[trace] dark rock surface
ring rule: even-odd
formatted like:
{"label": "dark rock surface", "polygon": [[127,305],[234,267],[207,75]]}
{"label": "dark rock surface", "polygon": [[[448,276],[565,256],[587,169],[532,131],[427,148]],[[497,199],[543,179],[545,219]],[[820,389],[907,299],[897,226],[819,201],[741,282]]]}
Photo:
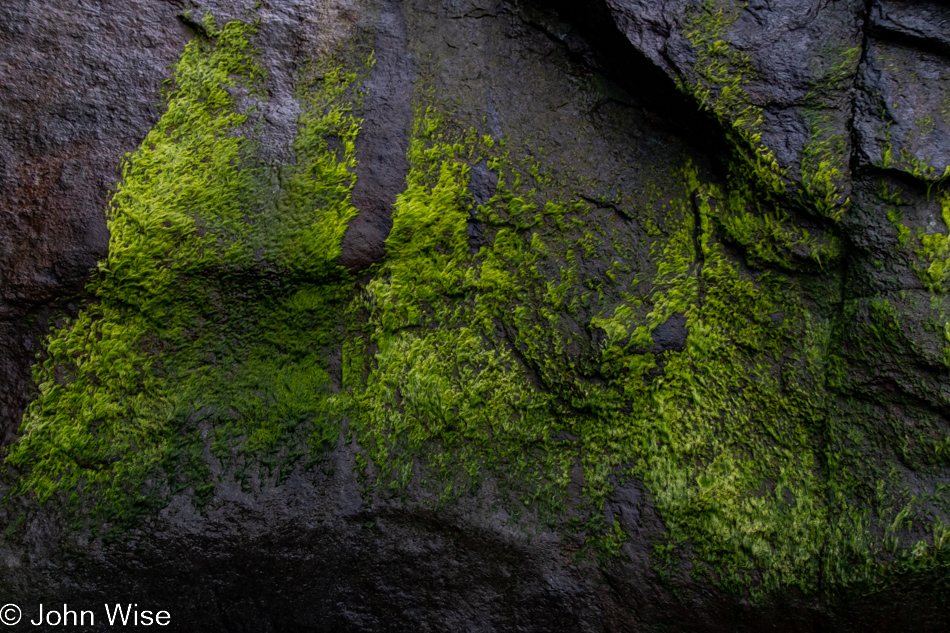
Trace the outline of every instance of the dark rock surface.
{"label": "dark rock surface", "polygon": [[913,10],[906,3],[884,2],[875,5],[871,13],[870,32],[856,110],[855,130],[859,141],[863,162],[882,168],[894,168],[920,172],[924,179],[941,178],[950,162],[946,96],[948,89],[947,59],[950,51],[945,42],[946,36],[938,33],[943,25],[950,24],[950,9],[936,4],[914,5]]}
{"label": "dark rock surface", "polygon": [[[329,460],[280,482],[263,478],[248,488],[222,477],[209,504],[198,509],[187,491],[116,542],[72,528],[53,503],[38,509],[17,497],[3,511],[8,526],[24,515],[27,527],[3,544],[0,583],[5,602],[18,602],[31,619],[40,603],[96,609],[98,623],[103,600],[169,610],[180,631],[944,631],[950,629],[945,567],[926,577],[898,577],[882,590],[844,594],[789,592],[759,600],[705,582],[685,555],[661,569],[654,559],[666,525],[645,485],[618,482],[604,503],[604,518],[628,534],[617,557],[602,559],[584,547],[584,537],[553,527],[532,509],[515,517],[497,483],[489,480],[469,497],[444,507],[412,487],[403,497],[368,493],[356,479],[357,456],[345,429]],[[648,230],[633,205],[672,181],[684,154],[710,174],[725,173],[722,151],[736,108],[705,114],[677,86],[707,83],[694,42],[700,3],[687,0],[611,0],[553,4],[488,0],[283,2],[261,2],[259,38],[269,98],[258,113],[264,162],[287,162],[300,114],[294,83],[308,61],[360,33],[369,34],[377,57],[363,107],[353,203],[360,211],[343,238],[341,264],[357,272],[383,261],[395,197],[405,189],[414,102],[424,82],[466,119],[518,147],[540,147],[554,178],[579,173],[586,186],[577,196],[599,209],[610,229],[643,236]],[[944,318],[912,252],[899,250],[893,208],[912,232],[947,233],[946,216],[937,192],[950,162],[950,12],[939,3],[786,1],[715,4],[731,22],[718,34],[741,56],[743,102],[761,114],[761,144],[773,153],[790,188],[802,187],[809,141],[837,139],[839,203],[851,198],[841,221],[832,224],[815,209],[799,209],[792,222],[833,233],[845,250],[835,265],[803,279],[808,307],[835,323],[836,354],[849,364],[832,398],[842,421],[866,426],[866,441],[882,448],[881,466],[915,494],[945,490],[949,471],[941,462],[926,472],[908,465],[897,428],[922,410],[945,432],[950,411]],[[123,154],[134,149],[157,119],[161,84],[189,38],[202,37],[177,16],[188,7],[174,2],[11,1],[0,6],[0,420],[9,443],[33,393],[29,373],[51,318],[79,311],[83,289],[108,247],[105,213]],[[603,331],[586,334],[594,308],[580,305],[570,317],[579,341],[558,361],[582,366],[607,339]],[[686,350],[690,333],[685,315],[671,314],[650,333],[656,355]],[[885,297],[902,319],[880,355],[870,353],[862,325],[875,325]],[[497,194],[492,170],[483,162],[472,168],[468,194],[475,208]],[[220,23],[247,15],[255,4],[213,0],[195,5],[212,10]],[[578,249],[579,271],[603,279],[615,262]],[[472,254],[490,242],[473,208],[466,232]],[[829,454],[848,444],[829,422],[821,434]],[[902,191],[900,204],[881,200],[881,185]],[[625,262],[649,270],[645,245]],[[544,384],[543,368],[522,361],[535,384]],[[583,497],[583,476],[574,474],[568,493]],[[730,245],[745,273],[745,244]],[[523,344],[506,332],[513,353],[527,355]],[[780,329],[786,316],[775,311],[769,323]]]}
{"label": "dark rock surface", "polygon": [[412,58],[408,51],[405,17],[400,2],[392,1],[384,3],[375,39],[375,66],[366,86],[369,93],[364,104],[364,126],[357,143],[357,151],[360,157],[357,170],[357,180],[353,193],[353,203],[362,212],[348,227],[342,246],[341,264],[353,270],[361,270],[382,260],[385,248],[384,243],[392,226],[391,213],[397,195],[403,191],[409,167],[406,157],[412,123],[411,86],[413,75]]}
{"label": "dark rock surface", "polygon": [[721,79],[727,84],[740,74],[741,108],[724,113],[727,120],[736,121],[738,111],[749,105],[759,110],[763,119],[761,130],[763,143],[773,151],[780,165],[791,170],[793,178],[798,177],[806,145],[813,134],[812,127],[816,118],[822,117],[829,135],[839,135],[845,144],[844,153],[849,154],[852,87],[858,61],[857,55],[846,52],[860,50],[864,33],[865,3],[857,1],[827,3],[820,0],[740,3],[730,2],[716,3],[705,20],[699,18],[703,13],[698,3],[685,0],[654,2],[647,0],[607,0],[617,24],[634,46],[675,81],[702,86],[709,78],[705,60],[697,56],[696,42],[709,42],[724,38],[735,52],[723,60],[730,68]]}
{"label": "dark rock surface", "polygon": [[681,315],[673,315],[666,320],[653,331],[652,335],[654,346],[653,351],[656,353],[661,353],[668,350],[680,351],[686,348],[688,333],[688,329],[686,319]]}

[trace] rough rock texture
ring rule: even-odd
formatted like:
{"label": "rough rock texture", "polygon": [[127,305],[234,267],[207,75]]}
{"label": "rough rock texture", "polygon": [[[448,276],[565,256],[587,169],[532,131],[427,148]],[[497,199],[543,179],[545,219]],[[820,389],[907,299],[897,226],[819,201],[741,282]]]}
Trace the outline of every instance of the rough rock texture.
{"label": "rough rock texture", "polygon": [[944,631],[950,627],[950,304],[950,65],[949,12],[941,3],[872,1],[598,0],[546,3],[523,0],[334,0],[83,3],[17,1],[0,6],[0,419],[7,439],[0,588],[32,620],[41,603],[100,610],[104,600],[169,610],[175,631]]}
{"label": "rough rock texture", "polygon": [[[797,176],[817,119],[821,118],[825,133],[844,137],[844,155],[849,153],[848,125],[851,114],[851,87],[863,35],[865,2],[784,1],[780,2],[716,3],[706,15],[697,10],[697,3],[686,0],[660,2],[608,0],[617,23],[637,49],[676,80],[691,86],[715,86],[706,101],[716,109],[721,98],[722,113],[730,123],[747,114],[746,107],[754,108],[761,117],[762,142],[774,151],[780,165],[791,169],[793,178]],[[701,48],[723,37],[733,51],[719,53],[715,63],[725,63],[726,69],[714,69]],[[729,99],[717,92],[715,84],[728,83],[741,76],[736,93]]]}
{"label": "rough rock texture", "polygon": [[354,205],[362,211],[349,225],[342,244],[341,263],[349,269],[360,270],[382,260],[385,248],[384,244],[392,225],[391,211],[398,194],[402,192],[409,167],[406,157],[412,120],[411,85],[413,74],[411,55],[405,55],[408,46],[405,19],[397,2],[386,2],[383,7],[374,42],[376,63],[366,86],[369,92],[364,107],[365,122],[357,144],[357,152],[360,157],[353,194]]}

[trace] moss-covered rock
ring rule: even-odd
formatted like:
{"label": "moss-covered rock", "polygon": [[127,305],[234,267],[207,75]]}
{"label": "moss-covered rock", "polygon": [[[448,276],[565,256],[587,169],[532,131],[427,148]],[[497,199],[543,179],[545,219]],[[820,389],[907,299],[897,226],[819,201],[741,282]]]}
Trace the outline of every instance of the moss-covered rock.
{"label": "moss-covered rock", "polygon": [[[111,241],[75,317],[54,327],[33,370],[37,392],[7,453],[3,584],[20,600],[63,594],[89,600],[115,590],[115,569],[128,558],[157,561],[173,585],[145,572],[130,587],[181,606],[179,626],[222,628],[258,613],[280,629],[380,630],[493,620],[502,630],[760,630],[766,623],[795,631],[815,623],[852,631],[887,617],[897,630],[943,623],[950,531],[948,404],[947,193],[935,167],[919,158],[896,166],[876,159],[851,137],[875,45],[865,5],[747,7],[726,3],[591,2],[585,9],[490,2],[408,3],[326,3],[315,21],[305,6],[200,5],[182,16],[195,30],[166,87],[161,119],[126,160],[108,212]],[[283,588],[247,607],[232,599],[256,573],[275,580]],[[202,612],[201,567],[229,602],[217,617]],[[790,37],[774,50],[749,43],[754,19]],[[54,580],[17,566],[30,555],[63,566]],[[307,599],[317,606],[298,618],[281,609]],[[468,596],[460,562],[474,569]],[[65,540],[60,548],[43,541],[47,532]],[[651,81],[625,73],[624,59]]]}

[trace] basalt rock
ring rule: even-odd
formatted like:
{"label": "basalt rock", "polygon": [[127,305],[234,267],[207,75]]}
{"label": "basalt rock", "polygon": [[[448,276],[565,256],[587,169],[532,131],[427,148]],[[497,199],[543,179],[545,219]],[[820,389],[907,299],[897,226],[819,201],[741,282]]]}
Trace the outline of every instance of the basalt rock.
{"label": "basalt rock", "polygon": [[95,631],[108,625],[104,602],[170,613],[172,629],[184,631],[865,631],[943,631],[950,627],[950,306],[949,12],[940,3],[870,2],[335,0],[84,3],[15,0],[0,7],[0,420],[5,434],[0,582],[5,602],[21,606],[24,627],[55,605],[93,612]]}

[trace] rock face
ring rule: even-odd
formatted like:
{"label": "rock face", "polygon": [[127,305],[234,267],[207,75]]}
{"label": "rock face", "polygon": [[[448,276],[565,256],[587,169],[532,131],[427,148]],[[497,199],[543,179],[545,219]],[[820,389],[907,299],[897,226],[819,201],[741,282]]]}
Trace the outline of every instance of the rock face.
{"label": "rock face", "polygon": [[950,552],[950,189],[950,11],[938,3],[866,2],[351,0],[40,3],[17,0],[0,7],[0,418],[5,436],[0,587],[31,621],[42,604],[94,610],[97,630],[106,624],[105,601],[170,612],[176,631],[660,631],[947,631]]}

